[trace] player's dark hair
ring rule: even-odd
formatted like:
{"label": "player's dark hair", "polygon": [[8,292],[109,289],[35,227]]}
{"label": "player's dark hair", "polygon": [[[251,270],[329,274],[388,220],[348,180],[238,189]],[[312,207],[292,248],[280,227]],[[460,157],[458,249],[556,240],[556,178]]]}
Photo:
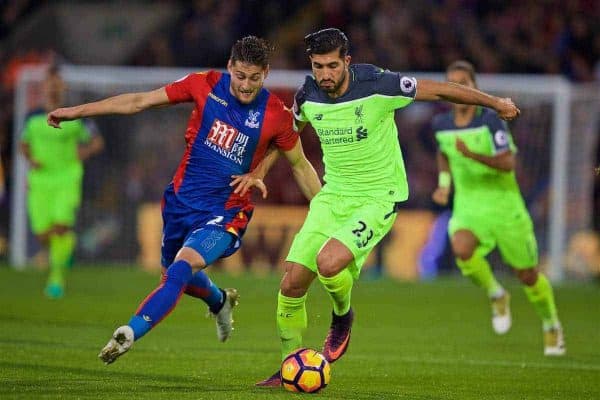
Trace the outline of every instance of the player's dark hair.
{"label": "player's dark hair", "polygon": [[474,83],[476,84],[476,73],[475,68],[471,62],[464,60],[458,60],[453,62],[447,67],[446,72],[448,73],[457,70],[466,72]]}
{"label": "player's dark hair", "polygon": [[306,52],[309,56],[313,54],[325,54],[330,52],[339,48],[339,53],[340,57],[345,57],[348,52],[348,48],[349,44],[347,36],[340,30],[336,28],[328,28],[306,35],[304,38],[306,48]]}
{"label": "player's dark hair", "polygon": [[230,57],[231,63],[238,61],[247,63],[253,65],[261,66],[262,68],[266,68],[269,64],[270,56],[274,49],[274,48],[267,40],[254,36],[247,36],[237,41],[232,47]]}

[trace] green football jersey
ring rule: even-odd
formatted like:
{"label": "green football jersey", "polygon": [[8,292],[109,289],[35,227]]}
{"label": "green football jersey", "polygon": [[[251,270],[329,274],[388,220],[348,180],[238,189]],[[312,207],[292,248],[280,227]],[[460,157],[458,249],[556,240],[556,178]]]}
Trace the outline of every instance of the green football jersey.
{"label": "green football jersey", "polygon": [[40,181],[56,181],[76,179],[81,177],[83,173],[83,167],[78,155],[78,144],[90,141],[91,135],[89,130],[81,120],[61,122],[61,130],[48,126],[45,113],[36,113],[26,119],[22,140],[29,145],[31,156],[34,160],[40,163],[41,167],[36,169],[30,168],[29,173],[29,182],[34,183]]}
{"label": "green football jersey", "polygon": [[516,152],[516,147],[505,122],[501,120],[494,111],[484,108],[478,108],[477,114],[470,124],[464,127],[457,127],[454,122],[454,118],[452,112],[436,116],[432,125],[440,151],[447,157],[453,179],[454,193],[454,210],[459,211],[464,209],[469,211],[497,209],[500,204],[504,206],[525,207],[515,175],[514,171],[507,172],[498,170],[466,157],[456,149],[456,139],[460,138],[472,152],[488,156],[493,156],[504,151],[511,151]]}
{"label": "green football jersey", "polygon": [[305,82],[296,94],[294,105],[295,118],[299,121],[310,122],[320,140],[325,168],[325,184],[322,190],[349,196],[370,196],[395,202],[406,200],[408,196],[408,187],[404,163],[398,140],[398,133],[394,118],[394,111],[411,103],[416,93],[416,80],[367,64],[350,65],[348,90],[340,98],[332,99],[320,89],[312,76],[308,76]]}

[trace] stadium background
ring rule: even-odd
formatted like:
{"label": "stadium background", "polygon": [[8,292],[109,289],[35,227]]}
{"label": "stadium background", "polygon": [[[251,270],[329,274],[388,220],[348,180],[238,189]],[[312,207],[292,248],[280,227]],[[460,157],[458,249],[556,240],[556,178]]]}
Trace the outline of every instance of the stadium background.
{"label": "stadium background", "polygon": [[[451,61],[460,58],[472,60],[482,74],[559,74],[574,82],[592,82],[600,79],[600,36],[597,22],[600,12],[596,1],[501,2],[453,1],[412,2],[341,0],[302,2],[207,0],[188,2],[44,2],[16,1],[3,3],[0,56],[3,67],[1,99],[10,105],[19,71],[31,65],[58,62],[63,64],[162,67],[184,67],[191,71],[208,67],[223,68],[232,42],[246,33],[268,37],[277,47],[272,64],[273,69],[306,70],[307,64],[300,37],[320,26],[337,26],[349,34],[354,62],[369,62],[399,71],[440,72]],[[106,152],[87,163],[84,199],[78,226],[79,235],[78,260],[90,263],[139,263],[152,270],[157,265],[160,222],[156,209],[162,192],[181,156],[181,137],[190,108],[180,107],[127,118],[109,117],[96,119],[107,144]],[[429,197],[436,183],[435,144],[428,128],[431,116],[448,108],[441,103],[414,105],[397,117],[412,192],[395,231],[368,262],[369,266],[386,264],[390,275],[411,279],[430,274],[418,259],[435,217],[444,210],[435,207]],[[520,148],[518,178],[534,219],[543,261],[548,250],[548,233],[552,107],[544,101],[528,106],[526,99],[520,99],[525,115],[511,126]],[[258,217],[246,240],[246,249],[224,263],[227,268],[277,268],[295,229],[302,223],[302,209],[286,212],[286,220],[271,217],[278,212],[263,205],[303,206],[305,202],[282,162],[266,179],[271,193],[266,203],[259,200]],[[587,199],[570,203],[566,218],[575,210],[587,216],[575,215],[577,222],[568,227],[568,237],[582,240],[569,246],[578,249],[567,266],[569,277],[590,276],[600,270],[600,241],[593,232],[600,228],[600,201],[598,180],[589,174],[582,178]],[[73,104],[128,90],[141,90],[161,86],[162,82],[148,86],[74,85],[66,102]],[[9,106],[0,111],[1,147],[10,189],[14,125],[20,126]],[[573,130],[592,129],[591,151],[597,153],[598,120],[591,117],[598,104],[583,109],[582,124],[572,123]],[[308,131],[303,136],[307,154],[321,174],[322,166],[317,138]],[[8,200],[3,200],[1,254],[8,256],[9,213]],[[27,254],[32,263],[44,263],[34,240],[27,239]],[[28,86],[27,108],[39,106],[38,85]],[[454,271],[448,251],[436,264],[444,271]],[[294,88],[272,88],[290,105]]]}
{"label": "stadium background", "polygon": [[[250,0],[144,1],[47,1],[17,0],[0,2],[0,149],[9,187],[0,207],[0,398],[5,399],[155,399],[287,399],[288,393],[253,388],[253,382],[272,374],[280,356],[273,318],[280,272],[266,273],[279,267],[295,228],[302,222],[305,204],[284,163],[275,167],[267,179],[270,197],[259,203],[244,246],[236,257],[207,271],[219,285],[237,287],[242,295],[233,338],[224,345],[215,341],[213,322],[202,319],[204,308],[185,296],[172,314],[120,361],[106,368],[95,356],[115,327],[127,320],[136,303],[156,285],[159,230],[158,200],[181,155],[189,106],[155,110],[131,117],[105,117],[95,119],[108,145],[102,154],[87,162],[83,205],[79,216],[77,262],[68,279],[67,296],[58,302],[44,298],[44,258],[31,235],[26,236],[27,268],[20,272],[10,267],[8,254],[16,165],[23,160],[13,152],[15,135],[21,122],[14,106],[19,75],[31,73],[31,83],[24,85],[25,112],[39,105],[39,73],[48,62],[62,63],[72,76],[87,71],[72,81],[67,103],[87,101],[126,90],[141,90],[159,85],[116,84],[93,66],[150,68],[119,71],[126,82],[128,74],[175,73],[224,66],[232,41],[246,34],[264,35],[278,46],[271,66],[279,71],[307,72],[301,37],[323,26],[337,26],[348,33],[354,62],[372,62],[394,70],[439,74],[454,58],[469,58],[485,77],[501,76],[524,87],[541,78],[577,89],[567,103],[572,119],[567,140],[570,164],[565,166],[567,235],[564,282],[554,285],[557,303],[566,334],[568,355],[560,360],[543,357],[539,321],[515,278],[501,277],[513,296],[514,326],[509,334],[498,338],[489,327],[489,306],[480,290],[460,277],[447,252],[440,265],[444,276],[425,282],[418,281],[419,253],[436,216],[443,211],[432,206],[429,196],[436,183],[435,148],[427,129],[431,115],[446,109],[445,104],[413,105],[397,115],[412,192],[396,227],[369,265],[385,264],[385,274],[403,279],[373,279],[375,268],[370,268],[355,286],[352,303],[357,315],[350,352],[333,368],[331,385],[318,398],[341,399],[600,399],[600,292],[593,278],[600,268],[600,181],[589,169],[600,162],[598,87],[600,76],[600,1],[355,0],[301,1]],[[520,149],[517,174],[532,215],[543,256],[548,250],[548,222],[553,218],[549,193],[554,113],[551,100],[524,90],[518,100],[524,114],[510,125]],[[319,285],[313,285],[308,301],[309,329],[305,337],[305,345],[319,349],[329,322],[329,301]],[[306,131],[302,136],[309,157],[322,173],[319,149],[315,136]],[[290,104],[293,89],[274,88]],[[96,82],[84,84],[86,75]],[[250,269],[255,273],[229,272]]]}

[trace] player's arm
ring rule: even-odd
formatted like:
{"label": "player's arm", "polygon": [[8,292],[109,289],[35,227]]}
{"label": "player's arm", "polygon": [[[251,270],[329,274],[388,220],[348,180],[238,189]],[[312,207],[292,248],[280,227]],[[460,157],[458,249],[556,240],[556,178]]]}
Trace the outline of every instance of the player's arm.
{"label": "player's arm", "polygon": [[268,172],[275,163],[279,157],[279,151],[274,146],[270,146],[265,156],[257,166],[251,171],[242,175],[232,175],[233,180],[231,181],[230,186],[235,188],[234,193],[244,196],[253,186],[258,188],[261,192],[263,199],[267,197],[268,191],[264,182],[264,178]]}
{"label": "player's arm", "polygon": [[451,188],[451,174],[448,160],[446,156],[439,150],[436,155],[436,160],[438,168],[438,185],[434,192],[432,196],[433,201],[438,204],[443,206],[448,203],[449,196]]}
{"label": "player's arm", "polygon": [[501,171],[508,172],[514,170],[516,162],[516,158],[512,150],[508,149],[495,155],[491,156],[475,153],[469,150],[464,141],[457,138],[456,141],[456,149],[466,157],[490,167]]}
{"label": "player's arm", "polygon": [[41,164],[32,157],[31,150],[29,143],[21,140],[20,145],[20,150],[21,152],[28,162],[30,167],[34,169],[40,168]]}
{"label": "player's arm", "polygon": [[515,105],[510,98],[500,98],[470,87],[450,82],[440,82],[431,80],[421,79],[418,82],[415,100],[428,101],[442,100],[455,103],[484,106],[495,110],[503,120],[511,120],[517,117],[521,112]]}
{"label": "player's arm", "polygon": [[67,121],[81,118],[112,114],[133,114],[149,108],[165,105],[171,103],[164,87],[152,91],[133,93],[127,93],[111,97],[98,101],[71,107],[60,108],[53,111],[48,114],[47,121],[49,125],[59,129],[61,121]]}
{"label": "player's arm", "polygon": [[94,135],[88,142],[84,144],[80,144],[78,150],[79,160],[84,161],[96,154],[100,153],[104,148],[105,143],[103,137],[99,135]]}
{"label": "player's arm", "polygon": [[307,121],[301,121],[295,118],[294,119],[294,130],[299,133],[302,132],[302,131],[307,124]]}
{"label": "player's arm", "polygon": [[290,164],[296,181],[305,197],[310,201],[320,190],[322,185],[316,171],[310,162],[306,157],[300,140],[299,138],[294,147],[290,150],[282,152]]}

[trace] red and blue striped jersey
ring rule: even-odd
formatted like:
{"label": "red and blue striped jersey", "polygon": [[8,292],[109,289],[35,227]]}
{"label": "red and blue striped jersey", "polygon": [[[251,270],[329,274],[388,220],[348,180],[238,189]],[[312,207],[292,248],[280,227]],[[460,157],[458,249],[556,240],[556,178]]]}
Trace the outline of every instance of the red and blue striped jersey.
{"label": "red and blue striped jersey", "polygon": [[191,114],[185,134],[186,147],[185,152],[173,178],[171,185],[179,200],[189,207],[199,210],[211,210],[217,207],[234,208],[245,208],[251,205],[249,193],[243,197],[233,194],[233,188],[229,186],[233,176],[246,173],[254,169],[263,158],[270,144],[284,151],[292,149],[298,140],[298,135],[293,128],[293,118],[291,112],[278,97],[263,88],[251,104],[242,104],[230,92],[230,74],[213,71],[193,73],[164,87],[171,103],[194,102],[195,107]]}

